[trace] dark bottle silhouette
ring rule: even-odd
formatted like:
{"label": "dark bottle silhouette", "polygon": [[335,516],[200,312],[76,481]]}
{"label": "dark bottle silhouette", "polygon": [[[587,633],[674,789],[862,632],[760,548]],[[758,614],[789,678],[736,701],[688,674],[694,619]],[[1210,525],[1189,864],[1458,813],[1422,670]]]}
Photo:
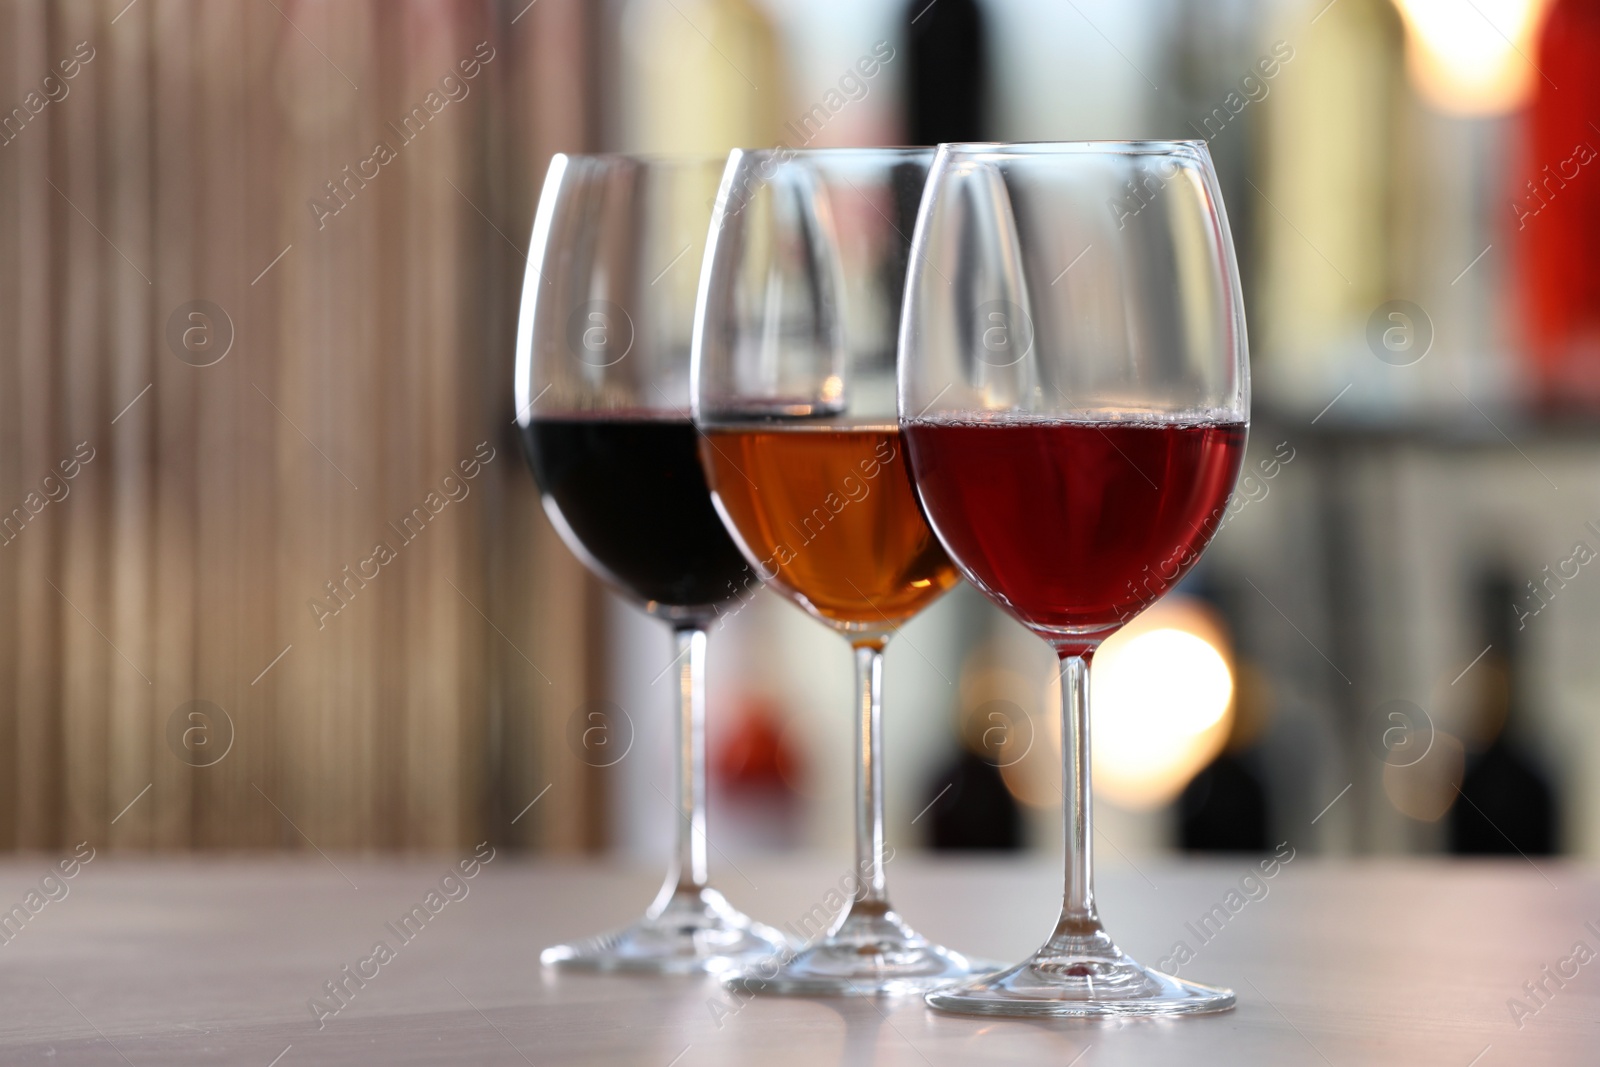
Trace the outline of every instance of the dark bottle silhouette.
{"label": "dark bottle silhouette", "polygon": [[[1190,781],[1176,804],[1179,848],[1195,852],[1257,852],[1271,849],[1272,800],[1260,767],[1262,749],[1260,735],[1271,716],[1274,700],[1261,672],[1242,654],[1235,661],[1234,710],[1228,739],[1219,755]],[[1223,619],[1238,619],[1237,591],[1227,584],[1215,584],[1215,573],[1202,570],[1185,590],[1215,604]]]}
{"label": "dark bottle silhouette", "polygon": [[1532,763],[1500,738],[1480,756],[1467,773],[1460,792],[1467,802],[1458,802],[1452,810],[1450,827],[1452,851],[1458,854],[1477,855],[1499,854],[1550,855],[1556,851],[1555,833],[1557,825],[1555,803],[1550,786]]}
{"label": "dark bottle silhouette", "polygon": [[1451,809],[1449,827],[1451,852],[1469,855],[1517,854],[1548,855],[1557,851],[1560,817],[1556,794],[1545,771],[1521,743],[1519,733],[1526,716],[1526,652],[1513,605],[1521,602],[1514,584],[1503,572],[1493,572],[1478,582],[1478,609],[1480,630],[1490,649],[1468,675],[1478,695],[1476,734],[1465,739],[1470,751],[1475,741],[1480,753],[1469,760],[1458,800]]}
{"label": "dark bottle silhouette", "polygon": [[1267,794],[1260,778],[1250,766],[1248,759],[1225,751],[1195,777],[1186,788],[1179,801],[1181,848],[1191,851],[1251,852],[1268,850]]}
{"label": "dark bottle silhouette", "polygon": [[995,765],[963,746],[959,756],[935,777],[926,794],[933,806],[927,815],[931,849],[944,851],[973,850],[1011,851],[1023,848],[1021,811]]}
{"label": "dark bottle silhouette", "polygon": [[904,13],[907,54],[907,79],[904,92],[908,145],[935,145],[940,143],[989,140],[988,108],[989,86],[985,18],[976,0],[911,0]]}
{"label": "dark bottle silhouette", "polygon": [[[907,145],[922,146],[989,139],[989,78],[985,18],[976,0],[909,0],[902,17],[905,46],[906,83],[902,94]],[[924,803],[933,803],[927,814],[929,845],[936,850],[1015,850],[1022,847],[1022,819],[1020,809],[995,765],[963,746],[933,778]],[[911,234],[922,190],[919,171],[907,165],[904,180],[897,180],[894,210],[899,230]],[[886,287],[904,284],[899,264],[887,265]]]}

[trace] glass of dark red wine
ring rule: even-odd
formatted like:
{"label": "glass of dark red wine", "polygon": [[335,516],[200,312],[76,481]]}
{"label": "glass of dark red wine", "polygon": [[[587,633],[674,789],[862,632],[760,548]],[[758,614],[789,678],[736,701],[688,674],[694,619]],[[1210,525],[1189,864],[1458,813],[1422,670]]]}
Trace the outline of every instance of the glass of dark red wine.
{"label": "glass of dark red wine", "polygon": [[704,665],[707,627],[732,600],[760,585],[714,511],[690,415],[690,344],[700,255],[722,167],[722,157],[672,161],[618,156],[555,155],[537,209],[520,313],[515,381],[518,427],[548,516],[571,550],[596,574],[673,629],[677,713],[676,849],[665,883],[643,918],[624,929],[542,951],[546,966],[667,973],[719,972],[782,952],[788,940],[737,911],[707,882]]}
{"label": "glass of dark red wine", "polygon": [[1093,892],[1089,721],[1089,667],[1100,642],[1174,586],[1194,564],[1219,526],[1242,461],[1248,422],[1247,342],[1235,255],[1210,155],[1204,143],[1184,141],[941,146],[919,209],[901,324],[898,405],[915,484],[937,537],[970,582],[1049,644],[1060,658],[1063,707],[1063,787],[1066,815],[1066,885],[1062,912],[1054,932],[1034,955],[1008,970],[928,993],[932,1008],[972,1014],[1039,1016],[1171,1015],[1226,1010],[1236,1003],[1232,991],[1191,983],[1141,966],[1121,951],[1101,926]]}
{"label": "glass of dark red wine", "polygon": [[729,157],[702,269],[694,346],[695,418],[703,433],[701,452],[719,511],[747,558],[776,591],[848,640],[854,652],[858,691],[852,715],[856,742],[856,866],[848,878],[854,890],[829,932],[792,959],[775,960],[725,979],[739,990],[828,995],[915,993],[992,968],[923,938],[893,911],[886,890],[880,681],[883,650],[892,634],[959,580],[954,566],[926,524],[913,490],[895,410],[896,338],[912,226],[933,152],[929,149],[736,150]]}

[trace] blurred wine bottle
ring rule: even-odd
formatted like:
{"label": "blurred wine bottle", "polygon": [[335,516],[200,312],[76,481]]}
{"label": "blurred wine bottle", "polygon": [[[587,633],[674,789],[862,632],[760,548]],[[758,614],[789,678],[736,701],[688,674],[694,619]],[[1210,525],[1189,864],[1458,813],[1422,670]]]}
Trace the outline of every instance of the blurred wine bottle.
{"label": "blurred wine bottle", "polygon": [[1532,680],[1527,644],[1520,625],[1513,625],[1518,606],[1530,598],[1502,568],[1493,568],[1479,578],[1476,591],[1479,634],[1489,645],[1472,674],[1474,704],[1461,732],[1469,755],[1460,792],[1464,802],[1451,807],[1449,826],[1450,850],[1455,853],[1477,855],[1548,855],[1559,851],[1561,816],[1557,790],[1529,744]]}
{"label": "blurred wine bottle", "polygon": [[[992,140],[991,85],[987,50],[988,34],[984,12],[975,0],[912,0],[904,8],[907,71],[903,97],[908,145]],[[1011,794],[996,765],[962,745],[941,761],[926,790],[932,812],[927,832],[929,847],[935,850],[1016,850],[1024,846],[1021,808]],[[917,204],[907,196],[898,205],[901,226],[914,225]]]}
{"label": "blurred wine bottle", "polygon": [[[922,145],[992,140],[991,86],[988,53],[988,29],[982,7],[974,0],[910,0],[902,14],[907,69],[902,98],[907,144]],[[928,845],[935,850],[1014,850],[1023,847],[1023,816],[996,766],[965,746],[957,746],[939,762],[926,790],[929,810]],[[914,225],[918,196],[902,196],[896,206],[899,226],[908,233]]]}
{"label": "blurred wine bottle", "polygon": [[936,851],[1016,851],[1024,847],[1024,827],[1020,806],[1010,792],[999,769],[976,753],[963,747],[957,756],[933,776],[926,788],[927,810],[931,811],[927,833],[927,846]]}
{"label": "blurred wine bottle", "polygon": [[768,16],[750,0],[630,0],[622,13],[620,32],[621,99],[618,120],[620,147],[626,151],[663,154],[724,153],[735,147],[759,147],[778,143],[786,93],[786,81],[777,34]]}
{"label": "blurred wine bottle", "polygon": [[1301,6],[1269,30],[1263,45],[1281,69],[1262,108],[1261,171],[1251,195],[1264,202],[1259,217],[1259,264],[1251,329],[1262,391],[1276,401],[1315,412],[1324,406],[1360,373],[1382,369],[1363,339],[1370,315],[1392,296],[1400,244],[1395,199],[1406,154],[1400,141],[1409,92],[1404,79],[1402,25],[1390,0],[1340,0],[1309,21],[1317,5]]}
{"label": "blurred wine bottle", "polygon": [[1536,62],[1543,76],[1537,80],[1527,120],[1525,148],[1511,188],[1511,229],[1517,247],[1529,362],[1538,400],[1547,408],[1600,407],[1600,260],[1593,249],[1600,234],[1600,176],[1589,172],[1600,168],[1600,132],[1595,125],[1600,112],[1600,7],[1586,0],[1556,0],[1540,36]]}
{"label": "blurred wine bottle", "polygon": [[977,0],[912,0],[904,9],[907,75],[904,97],[908,143],[912,145],[934,145],[946,142],[990,140],[990,93],[986,22]]}

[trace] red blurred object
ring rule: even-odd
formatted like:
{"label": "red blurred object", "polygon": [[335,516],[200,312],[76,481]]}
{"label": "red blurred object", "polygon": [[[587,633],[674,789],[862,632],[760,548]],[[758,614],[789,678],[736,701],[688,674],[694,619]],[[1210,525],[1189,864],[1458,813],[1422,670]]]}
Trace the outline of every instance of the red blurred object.
{"label": "red blurred object", "polygon": [[1541,71],[1528,119],[1525,155],[1512,195],[1512,238],[1519,245],[1522,295],[1529,355],[1540,405],[1549,408],[1600,408],[1600,257],[1595,246],[1600,239],[1600,104],[1600,4],[1590,0],[1557,0],[1549,13],[1539,43],[1538,66]]}
{"label": "red blurred object", "polygon": [[743,701],[734,722],[726,731],[726,739],[716,748],[712,772],[717,780],[732,791],[788,793],[801,772],[800,758],[785,736],[777,710],[758,697]]}

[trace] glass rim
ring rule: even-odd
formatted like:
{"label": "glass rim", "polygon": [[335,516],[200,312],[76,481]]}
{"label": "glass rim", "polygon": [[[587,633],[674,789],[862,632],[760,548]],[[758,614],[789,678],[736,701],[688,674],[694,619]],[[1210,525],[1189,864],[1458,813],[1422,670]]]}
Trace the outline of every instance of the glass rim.
{"label": "glass rim", "polygon": [[698,168],[715,168],[720,170],[726,162],[727,153],[662,153],[650,152],[642,153],[620,152],[554,152],[551,156],[551,164],[560,159],[570,163],[594,163],[616,165],[630,165],[655,169],[669,169],[686,170]]}
{"label": "glass rim", "polygon": [[792,159],[837,159],[886,157],[891,158],[912,158],[925,157],[930,159],[937,153],[937,146],[832,146],[793,148],[781,145],[758,148],[734,148],[727,155],[727,159],[740,158],[762,159],[780,157],[785,161]]}
{"label": "glass rim", "polygon": [[1031,158],[1061,156],[1179,155],[1193,157],[1209,153],[1207,142],[1199,139],[1175,139],[1167,140],[1131,139],[1122,140],[1041,141],[1033,142],[949,142],[938,145],[939,153],[947,157],[980,158]]}

